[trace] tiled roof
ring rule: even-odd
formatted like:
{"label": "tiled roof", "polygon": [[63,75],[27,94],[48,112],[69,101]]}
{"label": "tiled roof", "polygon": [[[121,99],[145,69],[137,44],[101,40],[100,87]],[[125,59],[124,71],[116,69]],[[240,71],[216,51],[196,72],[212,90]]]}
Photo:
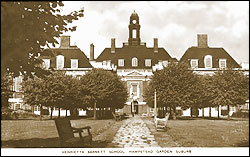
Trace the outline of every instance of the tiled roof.
{"label": "tiled roof", "polygon": [[198,59],[198,68],[204,68],[204,58],[206,55],[210,55],[212,56],[212,60],[213,68],[218,68],[219,66],[219,59],[227,59],[227,67],[238,68],[240,68],[240,65],[223,49],[225,48],[206,48],[190,47],[184,54],[181,58],[180,61],[188,61],[191,59]]}
{"label": "tiled roof", "polygon": [[51,59],[51,67],[56,67],[56,56],[59,55],[63,55],[65,57],[64,64],[64,68],[71,68],[71,59],[78,59],[78,68],[92,68],[92,66],[89,62],[88,58],[86,56],[80,49],[75,46],[70,46],[70,48],[54,48],[44,50],[46,51],[51,51],[53,55],[54,56],[49,56],[48,53],[45,53],[42,55],[41,56],[42,59]]}
{"label": "tiled roof", "polygon": [[[118,65],[118,68],[123,68],[130,69],[128,68],[137,69],[142,69],[153,68],[151,67],[158,63],[159,60],[169,60],[172,58],[171,57],[164,48],[159,48],[157,53],[154,52],[154,48],[148,48],[145,46],[124,46],[121,48],[115,48],[115,53],[111,53],[111,48],[105,48],[101,54],[100,54],[96,60],[96,61],[101,62],[105,60],[111,60],[111,64],[112,63],[116,65],[118,64],[118,59],[124,59],[124,67],[119,67]],[[132,58],[135,57],[138,59],[138,66],[136,67],[132,67]],[[152,59],[151,62],[151,66],[149,67],[145,67],[145,59]]]}

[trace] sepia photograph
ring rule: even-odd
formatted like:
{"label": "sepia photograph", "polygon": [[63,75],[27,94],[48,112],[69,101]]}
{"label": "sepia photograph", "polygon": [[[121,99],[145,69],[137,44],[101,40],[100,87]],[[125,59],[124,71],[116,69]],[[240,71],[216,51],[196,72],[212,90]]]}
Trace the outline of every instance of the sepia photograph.
{"label": "sepia photograph", "polygon": [[249,156],[249,1],[244,1],[1,1],[1,155],[34,156],[142,156]]}

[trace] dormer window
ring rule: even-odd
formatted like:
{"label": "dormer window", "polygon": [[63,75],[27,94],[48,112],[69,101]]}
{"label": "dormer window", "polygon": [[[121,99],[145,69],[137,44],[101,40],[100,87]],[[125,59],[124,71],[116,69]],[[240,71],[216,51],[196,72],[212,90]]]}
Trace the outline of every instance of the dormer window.
{"label": "dormer window", "polygon": [[219,68],[226,68],[226,59],[219,59]]}
{"label": "dormer window", "polygon": [[191,59],[190,62],[191,68],[198,68],[198,59]]}
{"label": "dormer window", "polygon": [[56,57],[57,69],[63,69],[64,67],[64,56],[60,55],[59,55]]}
{"label": "dormer window", "polygon": [[124,59],[118,59],[118,66],[123,67],[124,65]]}
{"label": "dormer window", "polygon": [[50,67],[50,59],[42,59],[43,61],[43,66],[45,69],[49,69]]}
{"label": "dormer window", "polygon": [[204,57],[204,62],[205,68],[212,68],[212,56],[210,55],[208,55]]}
{"label": "dormer window", "polygon": [[134,67],[138,66],[138,59],[134,57],[133,59],[132,57],[132,67]]}
{"label": "dormer window", "polygon": [[146,67],[150,67],[151,65],[151,59],[145,59],[145,65]]}
{"label": "dormer window", "polygon": [[78,67],[78,59],[71,59],[71,68],[73,69],[77,69]]}

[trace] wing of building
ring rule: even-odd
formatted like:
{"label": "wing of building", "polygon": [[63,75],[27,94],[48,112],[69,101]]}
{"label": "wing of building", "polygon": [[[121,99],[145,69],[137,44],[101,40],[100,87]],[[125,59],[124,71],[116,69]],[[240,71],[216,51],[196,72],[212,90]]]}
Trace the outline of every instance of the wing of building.
{"label": "wing of building", "polygon": [[200,74],[212,74],[216,71],[220,69],[227,68],[241,68],[241,67],[228,53],[225,49],[220,47],[218,48],[213,47],[209,47],[208,44],[207,35],[205,34],[198,34],[197,37],[197,42],[198,40],[197,46],[189,47],[181,58],[180,61],[188,62],[189,63],[191,68],[193,68],[194,72],[196,72]]}

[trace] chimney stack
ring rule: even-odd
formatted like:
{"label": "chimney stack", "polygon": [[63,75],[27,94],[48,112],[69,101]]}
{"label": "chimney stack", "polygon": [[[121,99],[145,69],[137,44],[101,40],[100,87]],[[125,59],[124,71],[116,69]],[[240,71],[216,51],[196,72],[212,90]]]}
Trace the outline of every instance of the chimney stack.
{"label": "chimney stack", "polygon": [[93,61],[94,59],[94,46],[92,42],[90,45],[90,59],[88,60]]}
{"label": "chimney stack", "polygon": [[61,43],[60,41],[60,48],[69,48],[70,46],[70,36],[61,36],[60,39]]}
{"label": "chimney stack", "polygon": [[157,53],[158,53],[158,38],[154,38],[154,52]]}
{"label": "chimney stack", "polygon": [[197,36],[198,44],[198,48],[208,48],[207,35],[208,34],[198,34]]}
{"label": "chimney stack", "polygon": [[111,38],[111,53],[115,53],[115,38]]}

